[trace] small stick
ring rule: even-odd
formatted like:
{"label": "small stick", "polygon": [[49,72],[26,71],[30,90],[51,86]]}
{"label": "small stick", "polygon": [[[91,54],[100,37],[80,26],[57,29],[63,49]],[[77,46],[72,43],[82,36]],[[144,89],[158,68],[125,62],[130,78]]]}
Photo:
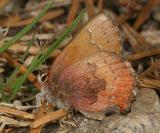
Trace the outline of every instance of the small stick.
{"label": "small stick", "polygon": [[80,0],[72,0],[72,3],[69,13],[67,20],[67,24],[66,22],[67,26],[71,25],[76,16],[78,10],[80,5]]}
{"label": "small stick", "polygon": [[160,3],[160,1],[158,0],[148,0],[147,4],[145,6],[137,18],[133,26],[134,28],[134,29],[138,30],[141,26],[147,19],[149,16],[151,12],[151,11],[155,5]]}

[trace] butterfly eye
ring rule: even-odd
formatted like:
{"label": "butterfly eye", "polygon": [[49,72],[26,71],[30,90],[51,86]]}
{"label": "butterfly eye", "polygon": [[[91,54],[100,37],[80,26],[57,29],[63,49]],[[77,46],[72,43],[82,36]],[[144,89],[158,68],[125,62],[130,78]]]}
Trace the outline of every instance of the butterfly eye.
{"label": "butterfly eye", "polygon": [[47,78],[47,73],[45,73],[43,74],[38,76],[38,80],[42,83],[46,82]]}

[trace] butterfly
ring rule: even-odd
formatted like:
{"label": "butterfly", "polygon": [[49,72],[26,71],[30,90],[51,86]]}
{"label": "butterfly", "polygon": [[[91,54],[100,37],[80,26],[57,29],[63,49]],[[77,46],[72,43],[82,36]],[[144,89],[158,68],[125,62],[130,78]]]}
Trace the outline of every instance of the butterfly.
{"label": "butterfly", "polygon": [[103,119],[105,115],[105,112],[111,111],[112,112],[124,112],[129,109],[132,97],[136,87],[136,80],[133,69],[132,69],[130,64],[124,60],[121,56],[122,38],[119,29],[114,20],[108,13],[105,12],[100,14],[95,17],[87,24],[83,28],[56,59],[53,63],[48,73],[48,79],[46,83],[47,88],[49,89],[53,104],[61,108],[67,109],[72,108],[80,112],[86,116],[86,117],[98,119]]}

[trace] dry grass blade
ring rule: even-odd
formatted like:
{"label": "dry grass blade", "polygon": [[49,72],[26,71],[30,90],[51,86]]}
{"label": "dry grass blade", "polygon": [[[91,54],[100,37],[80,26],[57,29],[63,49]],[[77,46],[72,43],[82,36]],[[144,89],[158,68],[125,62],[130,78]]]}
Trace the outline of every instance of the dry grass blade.
{"label": "dry grass blade", "polygon": [[26,112],[13,109],[9,107],[1,106],[0,104],[0,112],[3,113],[7,113],[21,118],[26,119],[33,119],[36,117],[34,115]]}

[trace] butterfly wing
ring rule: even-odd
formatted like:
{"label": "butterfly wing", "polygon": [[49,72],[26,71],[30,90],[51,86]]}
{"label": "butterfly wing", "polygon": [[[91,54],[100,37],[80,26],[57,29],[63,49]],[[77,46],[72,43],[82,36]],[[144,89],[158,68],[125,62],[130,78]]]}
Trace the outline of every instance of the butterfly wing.
{"label": "butterfly wing", "polygon": [[120,34],[118,27],[114,22],[114,21],[110,15],[106,13],[102,13],[97,16],[90,21],[69,44],[64,50],[57,58],[53,64],[51,68],[51,71],[52,75],[50,75],[51,82],[52,81],[57,81],[58,78],[61,73],[64,69],[78,61],[79,61],[89,56],[93,55],[98,52],[102,51],[118,53],[119,54],[120,53],[121,43],[122,42]]}
{"label": "butterfly wing", "polygon": [[118,55],[113,53],[105,52],[99,52],[99,53],[80,61],[68,67],[62,72],[58,82],[59,87],[64,89],[65,95],[65,99],[76,109],[80,111],[93,112],[101,112],[106,111],[111,107],[112,107],[116,106],[120,108],[120,111],[123,111],[128,110],[133,94],[133,92],[135,89],[136,82],[134,74],[132,69],[129,64],[128,64]]}

